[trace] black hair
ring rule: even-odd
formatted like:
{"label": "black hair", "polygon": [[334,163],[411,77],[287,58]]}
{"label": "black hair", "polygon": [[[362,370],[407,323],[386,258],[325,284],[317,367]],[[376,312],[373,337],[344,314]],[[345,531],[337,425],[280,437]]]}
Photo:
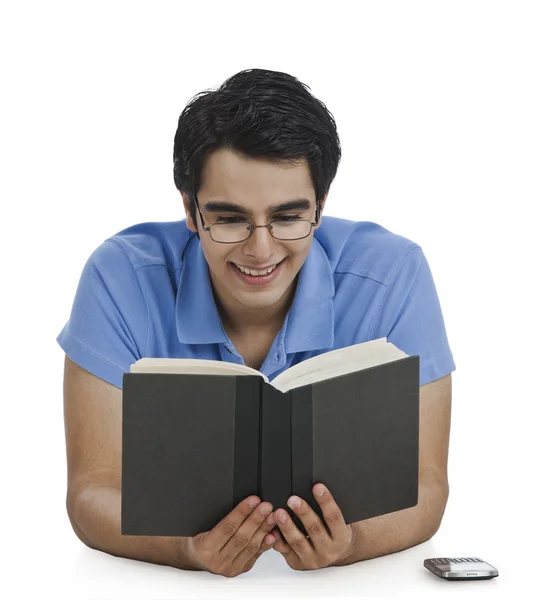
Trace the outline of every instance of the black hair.
{"label": "black hair", "polygon": [[193,197],[201,187],[201,175],[204,161],[210,153],[224,147],[247,157],[284,162],[305,159],[309,167],[318,206],[328,191],[337,171],[341,156],[341,150],[335,120],[324,104],[309,92],[310,88],[291,75],[281,72],[259,69],[248,69],[231,76],[216,90],[206,90],[194,95],[180,115],[174,141],[173,160],[174,166],[173,170],[175,187],[189,196],[189,210],[196,224],[196,209]]}

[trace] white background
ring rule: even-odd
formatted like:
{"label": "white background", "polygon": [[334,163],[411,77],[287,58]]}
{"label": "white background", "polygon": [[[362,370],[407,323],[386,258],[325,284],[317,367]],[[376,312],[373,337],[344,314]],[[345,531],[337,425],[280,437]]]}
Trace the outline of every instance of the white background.
{"label": "white background", "polygon": [[[10,597],[71,598],[234,598],[260,596],[388,598],[430,598],[432,594],[458,593],[458,597],[512,597],[533,582],[535,526],[536,335],[535,250],[537,139],[536,3],[514,1],[332,2],[93,2],[10,2],[0,8],[1,104],[0,116],[2,296],[2,499],[1,588],[12,587]],[[288,72],[307,84],[335,115],[344,155],[324,214],[375,222],[422,245],[434,276],[455,361],[449,467],[450,497],[441,528],[431,541],[402,552],[345,567],[306,572],[292,571],[275,551],[264,554],[250,573],[229,579],[208,573],[188,572],[112,556],[83,546],[71,529],[65,508],[66,468],[62,389],[64,354],[55,339],[68,318],[83,264],[102,241],[125,227],[142,221],[174,221],[185,216],[172,176],[173,140],[179,114],[194,93],[217,86],[237,71],[255,67]],[[433,576],[421,566],[425,557],[479,556],[500,570],[496,580],[448,583]]]}

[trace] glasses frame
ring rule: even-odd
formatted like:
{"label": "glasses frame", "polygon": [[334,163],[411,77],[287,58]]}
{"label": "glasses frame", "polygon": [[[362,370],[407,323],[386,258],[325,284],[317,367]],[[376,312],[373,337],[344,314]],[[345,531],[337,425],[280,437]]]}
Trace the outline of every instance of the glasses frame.
{"label": "glasses frame", "polygon": [[194,200],[201,219],[202,229],[209,232],[211,238],[215,243],[230,244],[235,244],[247,241],[252,235],[256,228],[267,228],[272,237],[275,239],[283,241],[294,241],[307,238],[311,234],[312,228],[318,224],[319,212],[319,203],[317,199],[316,202],[315,221],[313,222],[306,219],[298,219],[295,221],[306,221],[310,223],[310,230],[308,234],[299,238],[285,239],[278,238],[273,235],[272,224],[274,221],[278,221],[283,219],[275,219],[266,225],[254,225],[250,223],[247,228],[249,231],[248,237],[243,240],[235,242],[224,242],[214,239],[212,236],[211,228],[218,223],[215,223],[207,227],[206,225],[199,207],[198,199],[196,194],[192,194]]}

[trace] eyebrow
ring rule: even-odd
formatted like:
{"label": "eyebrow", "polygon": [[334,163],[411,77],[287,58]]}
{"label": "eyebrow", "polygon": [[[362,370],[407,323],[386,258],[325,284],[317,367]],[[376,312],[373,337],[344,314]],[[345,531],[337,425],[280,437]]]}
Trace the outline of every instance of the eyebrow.
{"label": "eyebrow", "polygon": [[[244,214],[251,216],[253,215],[252,211],[236,204],[224,201],[209,201],[203,208],[204,211],[212,213],[221,212],[230,212]],[[296,198],[280,204],[269,207],[270,212],[275,213],[290,210],[296,210],[300,211],[309,209],[312,206],[310,200],[303,198]]]}

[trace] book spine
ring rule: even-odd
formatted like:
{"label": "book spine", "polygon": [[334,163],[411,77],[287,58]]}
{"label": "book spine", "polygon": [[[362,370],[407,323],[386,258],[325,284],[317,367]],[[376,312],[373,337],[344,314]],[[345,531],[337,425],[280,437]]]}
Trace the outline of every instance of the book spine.
{"label": "book spine", "polygon": [[266,501],[272,503],[274,511],[281,507],[287,509],[287,500],[291,493],[291,422],[289,393],[283,393],[272,386],[263,381],[262,385],[260,418],[261,422],[260,449],[260,477],[258,494],[262,501]]}
{"label": "book spine", "polygon": [[[312,487],[318,482],[314,480],[314,466],[313,462],[314,452],[313,425],[313,385],[306,385],[295,389],[290,390],[291,424],[291,483],[292,493],[305,500],[308,504],[319,516],[324,523],[321,509],[313,496]],[[289,508],[289,512],[296,526],[306,535],[308,535],[300,519]]]}
{"label": "book spine", "polygon": [[233,507],[249,496],[259,494],[260,461],[261,411],[262,384],[264,384],[262,377],[251,375],[237,375],[235,379],[235,421],[233,481]]}

